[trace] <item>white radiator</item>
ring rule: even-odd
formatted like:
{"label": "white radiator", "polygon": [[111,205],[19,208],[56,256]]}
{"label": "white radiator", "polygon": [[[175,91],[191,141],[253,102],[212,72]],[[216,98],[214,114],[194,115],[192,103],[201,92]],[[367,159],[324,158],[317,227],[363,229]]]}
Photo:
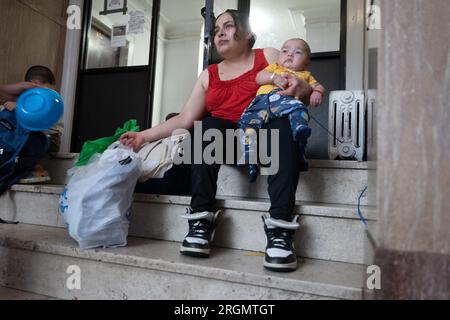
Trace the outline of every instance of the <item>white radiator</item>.
{"label": "white radiator", "polygon": [[358,91],[333,91],[330,93],[329,106],[329,128],[331,135],[329,137],[329,146],[328,150],[330,159],[354,160],[363,161],[365,148],[365,129],[366,103],[365,105],[364,91],[360,90]]}

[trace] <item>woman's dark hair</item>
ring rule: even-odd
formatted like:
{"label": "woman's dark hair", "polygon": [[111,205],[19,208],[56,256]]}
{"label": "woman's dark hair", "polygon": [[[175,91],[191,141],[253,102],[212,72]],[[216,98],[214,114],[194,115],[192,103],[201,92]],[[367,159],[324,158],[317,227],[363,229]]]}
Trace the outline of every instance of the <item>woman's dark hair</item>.
{"label": "woman's dark hair", "polygon": [[252,34],[248,41],[249,47],[252,49],[256,41],[256,35],[253,33],[251,28],[249,19],[248,14],[244,13],[244,12],[233,9],[228,9],[220,14],[216,19],[216,20],[222,15],[226,13],[228,13],[232,18],[234,22],[236,27],[235,40],[239,40],[243,38],[248,33]]}
{"label": "woman's dark hair", "polygon": [[56,82],[55,77],[52,71],[48,68],[44,66],[41,66],[37,65],[39,66],[34,66],[28,69],[25,76],[25,81],[31,81],[36,80],[42,83],[48,84],[55,85]]}

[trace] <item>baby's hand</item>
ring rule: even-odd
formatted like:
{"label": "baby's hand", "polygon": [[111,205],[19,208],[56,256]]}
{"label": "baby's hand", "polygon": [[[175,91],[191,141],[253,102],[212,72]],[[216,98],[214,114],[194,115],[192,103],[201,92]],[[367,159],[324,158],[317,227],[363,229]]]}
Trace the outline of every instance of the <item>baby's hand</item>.
{"label": "baby's hand", "polygon": [[314,107],[318,107],[322,102],[322,96],[319,92],[315,91],[311,94],[310,99],[310,106]]}
{"label": "baby's hand", "polygon": [[119,139],[120,142],[125,146],[133,148],[133,150],[137,151],[145,142],[143,135],[141,132],[127,132],[122,135]]}

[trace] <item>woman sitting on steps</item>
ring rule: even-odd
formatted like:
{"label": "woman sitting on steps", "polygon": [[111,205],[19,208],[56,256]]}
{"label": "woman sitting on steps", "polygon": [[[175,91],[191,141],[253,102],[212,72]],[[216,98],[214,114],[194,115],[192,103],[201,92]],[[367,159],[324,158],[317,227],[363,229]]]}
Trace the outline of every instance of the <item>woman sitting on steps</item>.
{"label": "woman sitting on steps", "polygon": [[[202,121],[203,132],[209,129],[218,129],[225,135],[225,129],[237,129],[237,124],[244,110],[255,96],[258,88],[255,78],[258,72],[277,60],[279,51],[273,48],[252,49],[255,42],[255,37],[250,28],[248,17],[235,10],[227,10],[216,18],[214,42],[218,52],[224,59],[221,63],[212,65],[200,75],[190,97],[179,115],[153,128],[138,133],[132,132],[125,133],[121,138],[122,143],[137,149],[144,143],[168,137],[178,128],[191,129],[196,121]],[[268,177],[268,189],[271,205],[269,212],[271,217],[263,217],[264,227],[267,237],[267,244],[264,265],[268,269],[276,271],[294,271],[297,267],[297,258],[292,244],[294,231],[298,228],[298,216],[293,217],[293,210],[295,203],[295,194],[298,182],[301,164],[304,158],[292,136],[288,118],[279,118],[268,124],[267,130],[279,130],[279,171]],[[191,208],[185,217],[189,224],[189,231],[180,249],[182,254],[201,257],[209,257],[212,238],[214,234],[215,223],[220,211],[214,211],[218,173],[221,165],[203,163],[192,165],[192,191]],[[305,81],[293,79],[289,83],[288,88],[279,93],[302,98],[310,95],[312,89]],[[210,143],[203,142],[203,149]]]}

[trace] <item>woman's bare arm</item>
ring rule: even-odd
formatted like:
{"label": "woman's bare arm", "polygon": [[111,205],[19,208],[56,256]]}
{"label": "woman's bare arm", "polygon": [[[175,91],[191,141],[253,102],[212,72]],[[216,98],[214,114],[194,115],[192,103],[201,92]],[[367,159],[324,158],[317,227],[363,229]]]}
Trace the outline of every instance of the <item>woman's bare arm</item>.
{"label": "woman's bare arm", "polygon": [[165,122],[154,127],[138,133],[134,132],[128,132],[121,136],[120,140],[122,143],[135,149],[139,148],[143,143],[155,141],[164,138],[168,137],[177,129],[186,129],[188,130],[193,127],[194,121],[202,119],[206,111],[205,98],[206,93],[209,83],[209,78],[208,71],[205,69],[199,77],[188,100],[182,109],[181,113]]}
{"label": "woman's bare arm", "polygon": [[264,54],[266,59],[269,64],[275,63],[278,59],[278,58],[280,51],[277,49],[270,47],[266,47],[268,48],[264,48]]}

